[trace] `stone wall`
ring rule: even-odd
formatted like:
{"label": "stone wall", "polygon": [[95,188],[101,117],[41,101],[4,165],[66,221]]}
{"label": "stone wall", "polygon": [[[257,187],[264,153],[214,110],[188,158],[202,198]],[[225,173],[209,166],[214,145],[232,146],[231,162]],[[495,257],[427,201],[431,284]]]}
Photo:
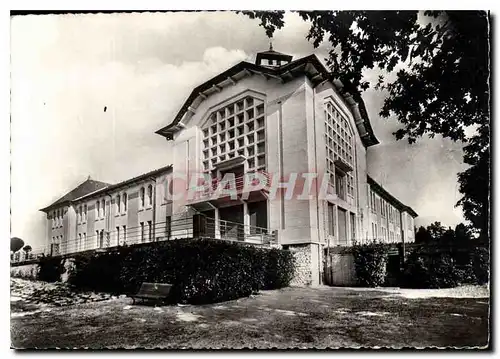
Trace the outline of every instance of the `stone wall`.
{"label": "stone wall", "polygon": [[10,271],[11,277],[16,277],[28,279],[37,279],[38,272],[39,268],[37,263],[34,263],[30,264],[15,266],[11,266]]}
{"label": "stone wall", "polygon": [[312,261],[312,255],[311,244],[301,244],[297,245],[291,245],[287,247],[293,254],[295,258],[296,264],[295,276],[290,284],[292,286],[308,286],[313,284]]}

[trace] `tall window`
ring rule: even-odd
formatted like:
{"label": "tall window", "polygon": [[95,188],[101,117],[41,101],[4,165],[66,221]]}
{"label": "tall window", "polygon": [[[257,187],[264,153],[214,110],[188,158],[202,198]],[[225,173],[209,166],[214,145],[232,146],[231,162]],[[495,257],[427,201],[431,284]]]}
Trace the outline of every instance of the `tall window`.
{"label": "tall window", "polygon": [[246,97],[211,113],[207,121],[203,127],[203,169],[206,173],[212,171],[217,163],[239,156],[246,157],[248,171],[265,170],[266,166],[265,120],[264,105],[263,101],[252,97]]}
{"label": "tall window", "polygon": [[105,200],[103,198],[101,203],[102,211],[102,217],[104,218],[106,214],[105,204]]}
{"label": "tall window", "polygon": [[[327,164],[326,168],[332,182],[335,177],[335,161],[340,160],[355,169],[354,142],[354,135],[349,123],[331,103],[326,103],[325,120],[325,136],[327,155]],[[348,171],[346,174],[346,184],[347,194],[352,197],[354,197],[354,183],[355,185],[353,171]]]}
{"label": "tall window", "polygon": [[100,203],[99,199],[96,203],[96,219],[99,219],[100,217]]}
{"label": "tall window", "polygon": [[335,236],[335,208],[333,204],[329,203],[328,204],[328,234],[332,236]]}
{"label": "tall window", "polygon": [[127,210],[127,193],[123,193],[122,198],[123,196],[123,210],[126,214]]}
{"label": "tall window", "polygon": [[346,199],[345,192],[345,178],[346,176],[336,171],[335,174],[335,185],[336,193],[338,197],[345,200]]}
{"label": "tall window", "polygon": [[120,228],[118,225],[116,228],[116,242],[118,246],[120,243]]}
{"label": "tall window", "polygon": [[144,239],[145,234],[144,229],[144,222],[140,222],[140,237],[141,243],[143,243],[145,238]]}
{"label": "tall window", "polygon": [[370,191],[370,206],[373,213],[375,213],[377,212],[376,207],[377,207],[376,202],[376,196],[374,192],[372,191]]}
{"label": "tall window", "polygon": [[140,192],[140,200],[141,208],[144,208],[145,204],[145,191],[144,187],[141,187]]}
{"label": "tall window", "polygon": [[87,219],[87,204],[85,204],[84,207],[84,221],[88,220]]}
{"label": "tall window", "polygon": [[83,234],[79,233],[78,240],[76,247],[76,251],[80,251],[80,249],[82,241],[82,235]]}
{"label": "tall window", "polygon": [[82,249],[85,250],[86,248],[86,241],[87,239],[86,232],[83,233],[83,238]]}
{"label": "tall window", "polygon": [[152,241],[153,237],[152,230],[152,221],[149,221],[147,222],[148,226],[148,241]]}
{"label": "tall window", "polygon": [[352,241],[356,240],[356,222],[355,215],[354,213],[350,213],[350,223],[351,239]]}
{"label": "tall window", "polygon": [[148,188],[148,205],[152,205],[153,188],[152,185],[149,185]]}
{"label": "tall window", "polygon": [[116,197],[116,213],[119,214],[121,210],[121,197],[122,196],[118,195]]}
{"label": "tall window", "polygon": [[123,241],[124,245],[126,243],[127,235],[126,229],[126,225],[123,225]]}

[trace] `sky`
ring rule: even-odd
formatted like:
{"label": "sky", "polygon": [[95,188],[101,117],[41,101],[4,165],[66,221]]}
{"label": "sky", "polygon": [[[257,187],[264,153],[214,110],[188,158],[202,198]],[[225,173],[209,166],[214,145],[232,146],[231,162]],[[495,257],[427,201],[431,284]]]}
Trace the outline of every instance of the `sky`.
{"label": "sky", "polygon": [[[66,193],[88,178],[115,183],[171,163],[170,144],[154,132],[171,121],[193,88],[242,60],[253,61],[256,52],[269,49],[269,41],[258,21],[230,12],[195,12],[191,13],[154,13],[18,16],[11,18],[11,236],[20,237],[34,248],[44,245],[46,229],[45,213],[38,211]],[[405,141],[396,141],[392,134],[399,126],[395,119],[383,119],[378,115],[384,99],[385,93],[369,89],[363,96],[374,131],[381,144],[368,149],[368,173],[391,193],[419,213],[416,225],[426,225],[436,220],[452,227],[463,220],[460,208],[453,207],[460,197],[456,174],[466,168],[462,161],[462,145],[448,140],[423,138],[411,146]],[[286,14],[284,28],[274,33],[273,49],[293,55],[295,59],[315,52],[321,60],[325,58],[329,48],[325,41],[316,49],[305,39],[309,25],[295,14]],[[367,79],[376,78],[377,74],[366,72]]]}

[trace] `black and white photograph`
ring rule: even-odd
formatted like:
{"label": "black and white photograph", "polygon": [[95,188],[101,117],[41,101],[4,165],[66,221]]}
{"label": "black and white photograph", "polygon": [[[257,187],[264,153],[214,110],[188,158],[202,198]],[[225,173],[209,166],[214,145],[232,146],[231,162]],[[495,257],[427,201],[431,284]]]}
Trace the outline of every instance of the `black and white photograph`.
{"label": "black and white photograph", "polygon": [[492,14],[486,10],[295,10],[141,11],[10,11],[9,75],[10,167],[10,283],[10,349],[154,349],[223,350],[444,349],[491,350],[491,192]]}

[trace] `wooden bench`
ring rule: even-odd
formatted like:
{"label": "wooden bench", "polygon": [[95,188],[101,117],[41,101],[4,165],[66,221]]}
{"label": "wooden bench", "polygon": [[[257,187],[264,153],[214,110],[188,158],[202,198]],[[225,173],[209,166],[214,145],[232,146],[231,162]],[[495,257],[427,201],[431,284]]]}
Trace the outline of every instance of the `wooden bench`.
{"label": "wooden bench", "polygon": [[134,305],[136,298],[143,300],[154,300],[163,302],[167,299],[172,286],[171,284],[161,283],[151,283],[143,282],[138,293],[130,296],[133,300]]}

